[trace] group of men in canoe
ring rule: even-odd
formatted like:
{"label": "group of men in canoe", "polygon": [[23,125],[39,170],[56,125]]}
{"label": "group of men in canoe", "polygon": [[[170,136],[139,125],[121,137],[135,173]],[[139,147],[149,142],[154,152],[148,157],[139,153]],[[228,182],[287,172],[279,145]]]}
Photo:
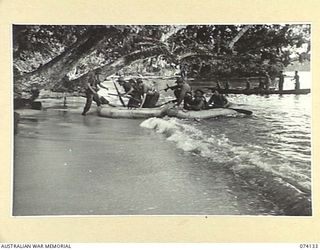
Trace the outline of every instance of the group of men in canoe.
{"label": "group of men in canoe", "polygon": [[[262,90],[269,90],[271,84],[271,80],[270,76],[266,71],[264,79],[261,77],[259,77],[259,83],[258,87],[253,88],[255,89]],[[285,79],[286,75],[282,72],[284,71],[280,71],[278,75],[278,90],[281,91],[283,90]],[[296,72],[295,70],[295,74],[291,80],[291,81],[295,81],[295,90],[300,90],[300,77],[297,70]],[[251,89],[251,84],[249,78],[247,78],[246,81],[246,86],[245,90],[247,90]]]}
{"label": "group of men in canoe", "polygon": [[[188,110],[193,110],[197,111],[207,109],[219,107],[227,107],[229,104],[228,100],[221,94],[216,89],[207,103],[204,92],[200,89],[193,91],[188,83],[180,76],[176,81],[176,85],[167,88],[166,90],[170,89],[174,91],[174,95],[177,99],[173,101],[177,108],[182,108]],[[117,81],[119,85],[123,88],[123,93],[118,92],[119,98],[128,97],[129,101],[127,105],[128,108],[155,108],[159,98],[159,92],[152,86],[143,82],[142,78],[126,80],[122,77],[119,77]],[[95,101],[99,109],[102,103],[107,104],[108,102],[105,98],[101,98],[97,93],[100,87],[108,90],[108,88],[102,85],[100,77],[101,72],[99,69],[90,74],[88,80],[85,91],[86,97],[86,103],[82,115],[86,115],[90,108],[93,101]]]}

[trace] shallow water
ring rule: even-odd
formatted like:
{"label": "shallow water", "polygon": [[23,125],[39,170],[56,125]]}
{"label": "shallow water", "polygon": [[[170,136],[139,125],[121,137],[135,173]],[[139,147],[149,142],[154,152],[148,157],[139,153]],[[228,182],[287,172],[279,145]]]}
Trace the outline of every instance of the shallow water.
{"label": "shallow water", "polygon": [[[311,215],[311,95],[291,96],[274,96],[266,97],[256,96],[228,96],[232,102],[244,104],[241,108],[251,110],[255,113],[251,116],[221,117],[204,121],[182,120],[171,118],[153,118],[146,120],[110,119],[98,117],[93,113],[85,117],[80,116],[82,103],[69,103],[69,108],[65,110],[54,108],[23,115],[19,127],[19,132],[15,137],[14,188],[14,215],[136,215],[140,214],[155,215],[204,214],[223,215]],[[162,93],[162,100],[170,98],[171,93]]]}
{"label": "shallow water", "polygon": [[[310,110],[305,106],[301,107],[301,103],[309,102],[309,96],[265,97],[251,96],[242,99],[243,108],[254,111],[254,116],[223,117],[199,122],[193,121],[185,121],[172,118],[166,120],[155,118],[144,121],[141,125],[164,135],[168,141],[175,143],[177,148],[206,159],[221,168],[230,170],[239,180],[256,189],[268,199],[283,209],[285,214],[310,214],[311,182],[311,159]],[[239,101],[241,97],[230,96],[229,99]]]}

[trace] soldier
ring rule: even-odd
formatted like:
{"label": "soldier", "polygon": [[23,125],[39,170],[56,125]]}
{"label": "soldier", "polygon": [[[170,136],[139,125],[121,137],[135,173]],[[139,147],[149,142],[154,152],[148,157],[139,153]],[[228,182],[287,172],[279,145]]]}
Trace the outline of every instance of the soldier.
{"label": "soldier", "polygon": [[97,69],[95,72],[91,72],[89,75],[89,77],[88,81],[86,85],[86,91],[85,89],[86,99],[87,97],[86,103],[82,114],[84,117],[89,110],[93,101],[95,101],[99,109],[101,106],[101,102],[98,94],[97,94],[100,85],[100,87],[108,90],[109,89],[101,85],[101,81],[100,77],[101,73],[101,69]]}

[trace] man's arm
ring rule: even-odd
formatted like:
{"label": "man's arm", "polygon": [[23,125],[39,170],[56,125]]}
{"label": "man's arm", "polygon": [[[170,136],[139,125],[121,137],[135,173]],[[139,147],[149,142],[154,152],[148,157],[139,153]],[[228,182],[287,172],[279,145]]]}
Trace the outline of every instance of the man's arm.
{"label": "man's arm", "polygon": [[124,89],[128,89],[129,87],[129,91],[128,91],[125,93],[121,94],[121,96],[124,96],[129,94],[133,92],[134,90],[133,86],[129,83],[127,82],[125,82],[123,86]]}
{"label": "man's arm", "polygon": [[178,88],[179,86],[178,85],[170,86],[167,84],[167,88],[166,88],[163,90],[167,92],[169,89],[171,90],[174,90]]}
{"label": "man's arm", "polygon": [[98,84],[100,87],[105,89],[108,90],[108,88],[101,84],[101,82],[98,83]]}
{"label": "man's arm", "polygon": [[143,94],[142,101],[140,107],[141,109],[144,104],[146,99],[147,93],[149,89],[147,85],[145,84],[143,84],[142,88]]}
{"label": "man's arm", "polygon": [[146,93],[144,93],[143,96],[142,101],[140,107],[141,108],[142,108],[145,102],[146,98]]}
{"label": "man's arm", "polygon": [[97,94],[97,93],[92,87],[89,82],[87,83],[86,84],[86,85],[90,90],[93,94]]}
{"label": "man's arm", "polygon": [[133,92],[134,88],[131,86],[130,90],[127,92],[123,94],[121,94],[121,96],[125,96],[128,95]]}

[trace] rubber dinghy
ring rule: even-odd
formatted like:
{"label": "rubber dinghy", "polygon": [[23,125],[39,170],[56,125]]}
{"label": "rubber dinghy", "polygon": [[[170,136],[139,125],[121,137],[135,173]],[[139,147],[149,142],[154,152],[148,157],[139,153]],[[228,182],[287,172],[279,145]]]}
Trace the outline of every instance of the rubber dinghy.
{"label": "rubber dinghy", "polygon": [[174,108],[171,108],[167,109],[166,114],[170,117],[176,117],[182,119],[206,119],[222,116],[234,115],[238,113],[234,110],[226,108],[218,108],[206,110],[197,111],[193,111],[179,110]]}
{"label": "rubber dinghy", "polygon": [[103,117],[112,118],[125,118],[138,119],[156,117],[162,117],[166,115],[167,106],[156,108],[145,108],[137,109],[139,108],[133,109],[129,109],[125,107],[117,107],[103,106],[99,112],[98,111],[99,116]]}
{"label": "rubber dinghy", "polygon": [[175,117],[183,119],[204,119],[213,118],[219,116],[224,116],[233,115],[237,114],[237,111],[227,108],[217,108],[208,110],[194,111],[179,110],[171,105],[169,104],[163,107],[153,108],[129,109],[125,107],[114,107],[106,106],[102,107],[98,114],[102,117],[113,118],[122,118],[137,119],[141,119],[155,117],[165,117],[163,116]]}

